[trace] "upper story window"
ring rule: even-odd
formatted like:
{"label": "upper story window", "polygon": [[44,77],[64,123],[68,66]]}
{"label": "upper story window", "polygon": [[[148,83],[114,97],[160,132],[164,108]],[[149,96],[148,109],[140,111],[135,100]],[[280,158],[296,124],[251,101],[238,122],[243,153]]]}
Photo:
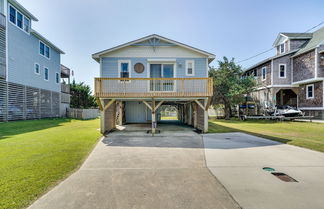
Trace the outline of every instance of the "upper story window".
{"label": "upper story window", "polygon": [[40,40],[39,51],[40,55],[41,55],[49,59],[50,57],[50,50],[49,46],[48,46],[42,42]]}
{"label": "upper story window", "polygon": [[119,73],[119,77],[122,78],[129,78],[130,76],[130,61],[126,60],[125,61],[121,60],[120,59],[118,69]]}
{"label": "upper story window", "polygon": [[311,85],[307,85],[306,88],[306,99],[313,99],[314,97],[314,84],[309,84]]}
{"label": "upper story window", "polygon": [[26,17],[24,17],[24,27],[23,25],[24,32],[25,30],[28,34],[30,31],[30,20]]}
{"label": "upper story window", "polygon": [[49,72],[48,68],[44,68],[44,80],[48,81],[49,79]]}
{"label": "upper story window", "polygon": [[10,16],[9,14],[10,18],[9,16],[10,22],[13,22],[11,23],[16,24],[16,9],[11,6],[10,5],[9,10]]}
{"label": "upper story window", "polygon": [[279,78],[286,78],[286,65],[284,64],[279,64]]}
{"label": "upper story window", "polygon": [[9,21],[27,33],[31,32],[30,31],[30,20],[29,18],[25,16],[20,12],[12,6],[10,4],[9,9]]}
{"label": "upper story window", "polygon": [[59,73],[56,73],[56,75],[55,80],[57,84],[60,83],[60,78]]}
{"label": "upper story window", "polygon": [[17,26],[22,29],[23,27],[23,15],[19,12],[17,10]]}
{"label": "upper story window", "polygon": [[285,43],[283,43],[279,45],[279,49],[280,53],[281,54],[285,52]]}
{"label": "upper story window", "polygon": [[186,76],[194,76],[194,60],[187,60],[186,63]]}
{"label": "upper story window", "polygon": [[262,80],[266,80],[266,77],[267,69],[268,68],[264,67],[262,69]]}
{"label": "upper story window", "polygon": [[35,63],[35,68],[34,69],[36,74],[40,74],[40,67],[38,63]]}

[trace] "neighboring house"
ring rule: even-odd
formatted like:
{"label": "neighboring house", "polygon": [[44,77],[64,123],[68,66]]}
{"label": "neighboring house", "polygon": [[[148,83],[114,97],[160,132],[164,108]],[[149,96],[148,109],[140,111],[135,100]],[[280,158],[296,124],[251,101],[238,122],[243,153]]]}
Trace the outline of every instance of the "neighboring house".
{"label": "neighboring house", "polygon": [[38,21],[36,17],[27,10],[15,0],[0,0],[0,121],[5,121],[25,119],[33,119],[49,117],[58,117],[60,114],[60,98],[61,88],[60,77],[61,73],[60,62],[60,55],[65,53],[32,28],[33,21]]}
{"label": "neighboring house", "polygon": [[71,70],[67,67],[61,64],[61,99],[60,112],[60,116],[65,117],[67,117],[67,113],[70,107],[71,94],[70,93],[70,82]]}
{"label": "neighboring house", "polygon": [[159,107],[162,105],[172,105],[178,108],[178,116],[181,121],[205,132],[208,130],[208,116],[207,112],[212,94],[213,90],[212,79],[208,78],[209,63],[215,59],[215,55],[170,39],[157,35],[153,34],[140,39],[123,44],[107,50],[102,51],[92,55],[93,59],[100,63],[100,78],[95,78],[95,96],[102,112],[101,123],[101,133],[109,131],[115,127],[117,121],[123,121],[120,123],[152,123],[153,131],[156,126],[156,121],[160,120]]}
{"label": "neighboring house", "polygon": [[256,78],[258,86],[257,91],[252,94],[255,99],[260,102],[262,108],[272,107],[276,105],[289,105],[297,107],[305,111],[307,115],[315,116],[315,118],[324,119],[324,101],[323,103],[324,92],[324,26],[322,28],[312,33],[280,33],[276,39],[273,46],[277,48],[277,54],[273,57],[266,59],[247,69],[244,75],[251,75]]}

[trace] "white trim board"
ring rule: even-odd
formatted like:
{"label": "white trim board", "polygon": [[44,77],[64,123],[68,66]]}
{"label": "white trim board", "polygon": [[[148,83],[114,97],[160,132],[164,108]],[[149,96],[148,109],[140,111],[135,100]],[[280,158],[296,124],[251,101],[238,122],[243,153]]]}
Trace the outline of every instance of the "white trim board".
{"label": "white trim board", "polygon": [[92,57],[94,59],[98,62],[98,61],[100,57],[101,56],[111,52],[140,42],[154,38],[156,38],[165,41],[190,50],[198,53],[208,57],[211,61],[215,59],[216,56],[213,54],[196,48],[179,42],[166,38],[156,34],[154,34],[129,42],[125,43],[109,49],[98,52],[93,54]]}

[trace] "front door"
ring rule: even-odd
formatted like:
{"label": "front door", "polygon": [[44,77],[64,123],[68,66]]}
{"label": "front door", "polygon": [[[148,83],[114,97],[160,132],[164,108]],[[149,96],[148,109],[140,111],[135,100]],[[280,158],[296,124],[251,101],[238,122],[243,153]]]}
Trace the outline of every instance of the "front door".
{"label": "front door", "polygon": [[[158,78],[150,81],[150,91],[174,91],[174,80],[169,80],[166,78],[174,78],[174,64],[150,64],[150,77],[153,78]],[[157,79],[159,78],[164,78],[162,79]]]}

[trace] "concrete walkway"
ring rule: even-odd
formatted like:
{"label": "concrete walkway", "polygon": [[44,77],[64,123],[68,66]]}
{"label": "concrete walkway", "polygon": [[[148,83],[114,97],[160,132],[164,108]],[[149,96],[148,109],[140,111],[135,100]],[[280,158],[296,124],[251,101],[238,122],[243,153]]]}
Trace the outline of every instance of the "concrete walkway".
{"label": "concrete walkway", "polygon": [[163,126],[161,134],[152,137],[144,132],[149,127],[143,126],[128,126],[125,130],[113,133],[99,142],[89,157],[79,170],[34,203],[30,208],[63,209],[78,209],[82,208],[89,209],[103,208],[124,209],[132,208],[163,209],[183,208],[188,209],[213,209],[217,208],[226,209],[235,209],[239,207],[224,188],[206,167],[203,146],[202,137],[185,127],[176,127],[172,126],[172,131],[165,131],[171,129],[167,125]]}
{"label": "concrete walkway", "polygon": [[[204,135],[204,140],[206,159],[208,166],[212,172],[220,181],[240,205],[245,209],[303,209],[307,208],[316,209],[324,209],[324,154],[322,153],[280,143],[241,133],[225,133],[223,134],[208,134]],[[264,167],[269,167],[273,168],[277,171],[287,174],[299,182],[285,182],[280,180],[269,172],[262,169]]]}

